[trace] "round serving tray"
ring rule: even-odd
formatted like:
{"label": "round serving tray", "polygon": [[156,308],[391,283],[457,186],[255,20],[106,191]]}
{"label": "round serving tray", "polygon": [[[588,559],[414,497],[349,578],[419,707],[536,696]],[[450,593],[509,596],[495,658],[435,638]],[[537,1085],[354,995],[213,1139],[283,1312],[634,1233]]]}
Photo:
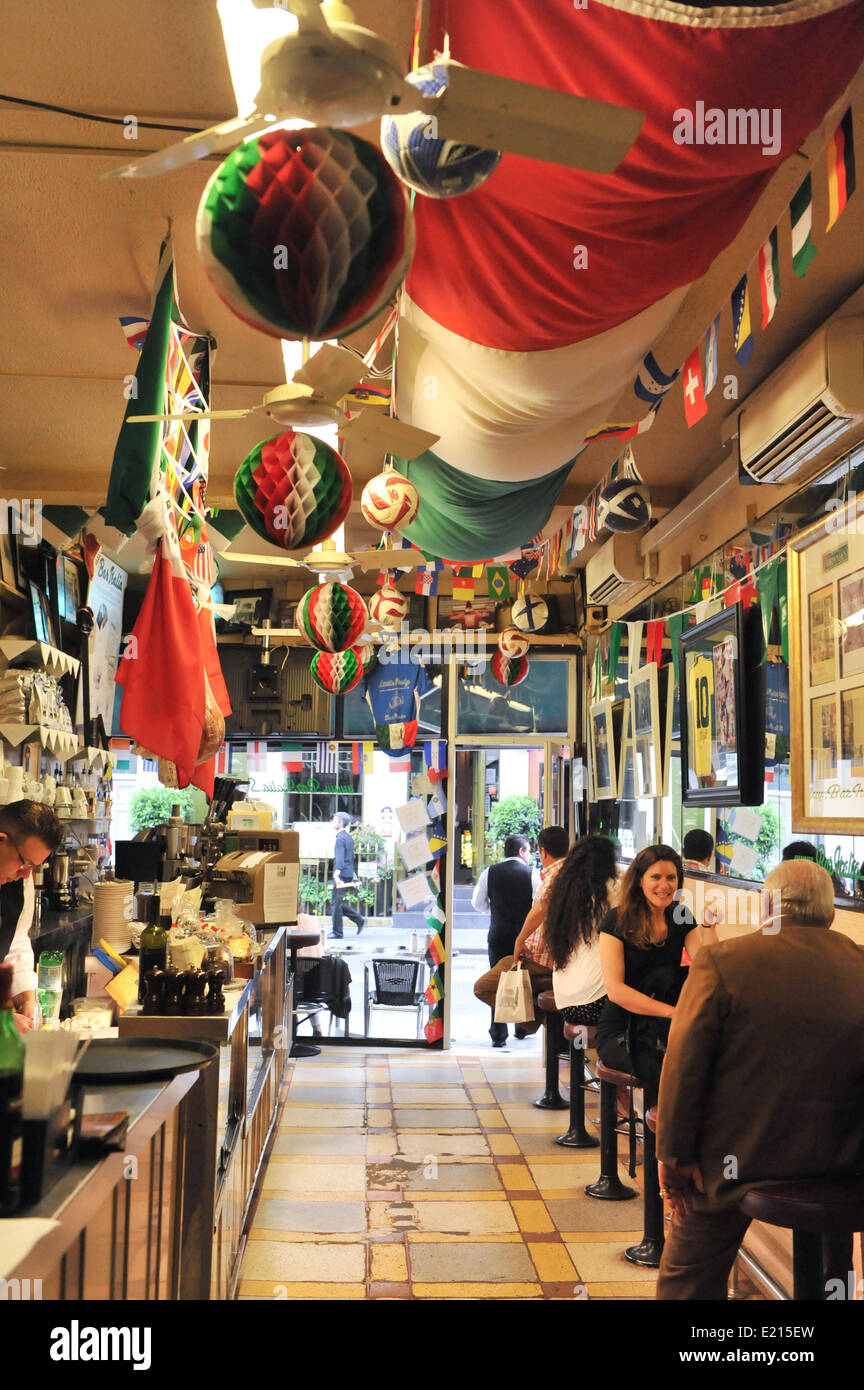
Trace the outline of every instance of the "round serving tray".
{"label": "round serving tray", "polygon": [[73,1083],[83,1085],[125,1084],[169,1080],[177,1075],[203,1066],[217,1056],[217,1048],[211,1044],[199,1041],[144,1039],[92,1039],[84,1052],[74,1074]]}

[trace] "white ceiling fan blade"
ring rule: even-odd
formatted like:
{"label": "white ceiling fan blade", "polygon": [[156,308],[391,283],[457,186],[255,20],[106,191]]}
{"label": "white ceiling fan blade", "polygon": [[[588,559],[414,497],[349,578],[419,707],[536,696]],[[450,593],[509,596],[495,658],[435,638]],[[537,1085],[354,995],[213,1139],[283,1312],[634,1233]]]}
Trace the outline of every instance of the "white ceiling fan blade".
{"label": "white ceiling fan blade", "polygon": [[337,401],[366,374],[367,370],[361,358],[346,350],[329,344],[323,344],[302,368],[294,373],[292,380],[296,383],[307,385],[317,394],[331,401]]}
{"label": "white ceiling fan blade", "polygon": [[415,87],[412,106],[437,117],[438,136],[599,173],[610,173],[621,163],[638,135],[644,119],[644,112],[521,82],[453,63],[447,66],[448,88],[438,97],[418,99]]}
{"label": "white ceiling fan blade", "polygon": [[196,420],[242,419],[256,412],[261,407],[253,407],[242,410],[228,410],[208,412],[188,412],[180,414],[162,414],[130,416],[128,423],[146,423],[170,421],[192,422]]}
{"label": "white ceiling fan blade", "polygon": [[328,33],[329,29],[322,10],[322,0],[282,0],[278,3],[273,0],[253,0],[253,4],[256,9],[281,9],[297,17],[299,32],[310,31],[322,33]]}
{"label": "white ceiling fan blade", "polygon": [[354,563],[365,569],[407,569],[427,565],[427,560],[422,551],[413,547],[405,549],[375,549],[356,552],[353,557]]}
{"label": "white ceiling fan blade", "polygon": [[288,556],[238,553],[227,549],[221,552],[223,560],[237,563],[269,566],[307,568],[306,564],[302,561],[294,559]]}
{"label": "white ceiling fan blade", "polygon": [[393,418],[366,408],[340,425],[340,434],[356,444],[372,448],[379,447],[385,452],[407,460],[414,459],[434,445],[440,436],[404,423]]}
{"label": "white ceiling fan blade", "polygon": [[147,178],[156,176],[186,165],[209,154],[232,149],[241,144],[245,138],[264,130],[273,125],[273,117],[258,111],[247,117],[236,117],[204,131],[194,133],[180,141],[129,164],[109,171],[102,178],[126,177],[131,178]]}

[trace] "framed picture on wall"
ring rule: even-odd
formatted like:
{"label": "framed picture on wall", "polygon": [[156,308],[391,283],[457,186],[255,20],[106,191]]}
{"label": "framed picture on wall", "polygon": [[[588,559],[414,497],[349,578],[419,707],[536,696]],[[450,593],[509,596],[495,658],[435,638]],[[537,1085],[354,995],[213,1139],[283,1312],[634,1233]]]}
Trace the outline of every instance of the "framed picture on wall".
{"label": "framed picture on wall", "polygon": [[634,775],[634,794],[637,799],[661,797],[663,780],[658,671],[657,664],[652,662],[640,668],[630,680],[630,712]]}
{"label": "framed picture on wall", "polygon": [[851,834],[864,834],[864,521],[864,495],[851,494],[846,504],[790,540],[787,551],[789,632],[789,696],[792,755],[790,762],[792,829],[798,831]]}
{"label": "framed picture on wall", "polygon": [[617,798],[617,769],[612,715],[613,701],[609,698],[592,703],[589,716],[593,789],[592,801]]}
{"label": "framed picture on wall", "polygon": [[635,799],[633,756],[631,728],[630,699],[625,699],[614,702],[620,709],[620,735],[617,740],[618,750],[617,766],[618,796],[619,800],[631,800]]}
{"label": "framed picture on wall", "polygon": [[683,634],[679,640],[680,719],[682,804],[697,806],[754,806],[762,803],[764,792],[764,669],[758,665],[761,640],[761,615],[757,606],[746,613],[740,603],[725,609]]}

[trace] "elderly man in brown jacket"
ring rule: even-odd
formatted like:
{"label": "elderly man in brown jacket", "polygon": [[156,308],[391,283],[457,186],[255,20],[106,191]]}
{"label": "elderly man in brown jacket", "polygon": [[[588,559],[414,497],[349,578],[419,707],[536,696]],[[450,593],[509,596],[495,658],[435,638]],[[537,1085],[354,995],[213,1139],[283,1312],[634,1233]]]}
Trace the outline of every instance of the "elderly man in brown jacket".
{"label": "elderly man in brown jacket", "polygon": [[672,1022],[659,1093],[657,1144],[660,1184],[673,1211],[660,1268],[656,1297],[669,1300],[725,1299],[727,1280],[749,1222],[738,1203],[753,1182],[858,1172],[864,1168],[864,950],[843,934],[829,932],[834,916],[831,877],[815,863],[801,860],[784,863],[770,873],[765,884],[774,906],[756,932],[704,948],[693,962]]}

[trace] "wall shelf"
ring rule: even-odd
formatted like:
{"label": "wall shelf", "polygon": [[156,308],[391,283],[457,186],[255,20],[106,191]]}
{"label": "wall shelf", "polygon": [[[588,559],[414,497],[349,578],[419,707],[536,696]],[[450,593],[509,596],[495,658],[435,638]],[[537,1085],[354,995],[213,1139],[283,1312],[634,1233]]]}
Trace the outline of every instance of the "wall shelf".
{"label": "wall shelf", "polygon": [[58,761],[65,762],[79,752],[79,736],[75,733],[36,725],[17,723],[0,723],[0,737],[12,746],[17,747],[26,742],[37,741]]}
{"label": "wall shelf", "polygon": [[70,674],[77,676],[80,666],[80,661],[64,652],[45,643],[25,638],[9,637],[0,639],[0,671],[24,656],[37,655],[47,673],[57,678]]}

